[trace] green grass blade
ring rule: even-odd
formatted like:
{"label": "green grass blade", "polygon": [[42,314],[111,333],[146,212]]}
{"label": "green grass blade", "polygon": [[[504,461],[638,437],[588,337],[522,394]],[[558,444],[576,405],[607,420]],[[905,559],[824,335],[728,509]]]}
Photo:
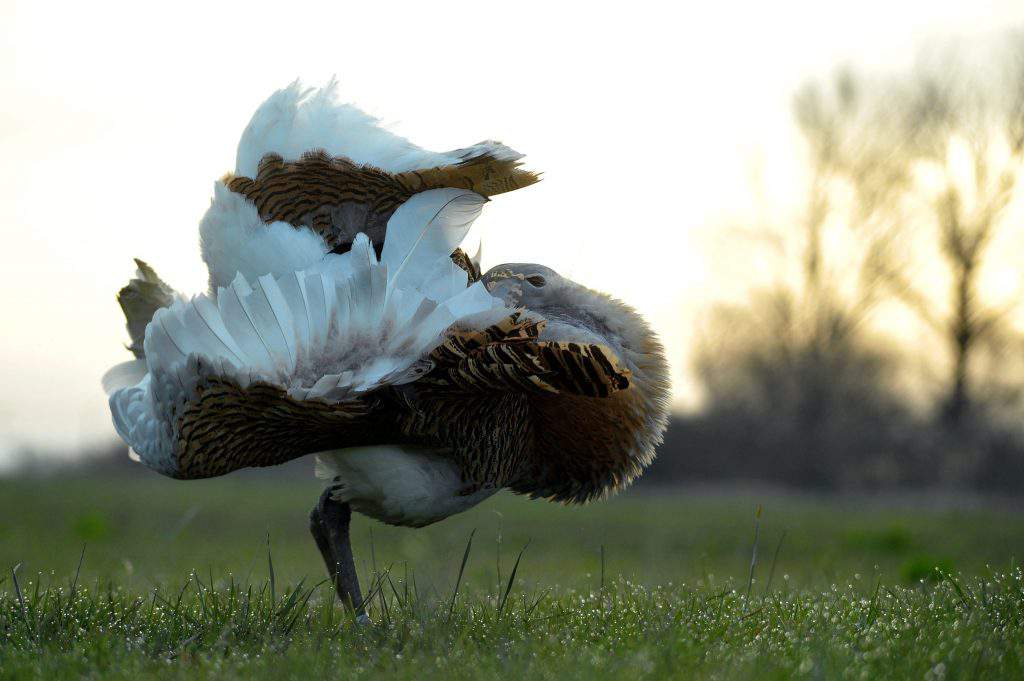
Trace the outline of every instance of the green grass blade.
{"label": "green grass blade", "polygon": [[474,528],[470,533],[459,570],[455,586],[453,591],[448,610],[448,615],[446,621],[450,621],[465,569],[471,549],[474,535],[477,530]]}

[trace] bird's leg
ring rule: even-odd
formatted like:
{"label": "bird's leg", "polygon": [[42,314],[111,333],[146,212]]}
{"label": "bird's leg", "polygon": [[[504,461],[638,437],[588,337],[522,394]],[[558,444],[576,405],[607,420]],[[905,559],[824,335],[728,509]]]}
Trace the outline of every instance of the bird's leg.
{"label": "bird's leg", "polygon": [[331,489],[326,489],[310,514],[310,530],[323,557],[328,573],[334,584],[338,598],[345,606],[354,610],[360,623],[370,623],[365,611],[350,544],[350,531],[351,509],[347,503],[335,501],[330,495]]}

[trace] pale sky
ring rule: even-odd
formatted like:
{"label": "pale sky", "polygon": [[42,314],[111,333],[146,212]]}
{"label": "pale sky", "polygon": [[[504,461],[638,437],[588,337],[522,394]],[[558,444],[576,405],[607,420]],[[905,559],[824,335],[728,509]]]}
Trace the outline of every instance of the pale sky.
{"label": "pale sky", "polygon": [[705,247],[708,233],[751,212],[748,183],[751,157],[767,159],[780,187],[800,173],[789,111],[791,91],[810,75],[827,75],[840,60],[880,66],[907,62],[919,41],[934,34],[979,35],[1024,21],[1024,3],[1006,2],[918,2],[868,1],[665,3],[394,3],[206,3],[0,2],[0,300],[4,319],[0,341],[0,455],[24,443],[65,453],[115,437],[99,380],[107,366],[127,358],[123,318],[113,296],[133,273],[132,256],[144,257],[177,289],[194,294],[206,287],[196,225],[211,197],[213,181],[233,166],[236,142],[251,113],[267,95],[296,78],[318,85],[337,73],[344,98],[391,123],[395,130],[427,148],[444,151],[494,137],[527,154],[528,167],[545,172],[542,184],[494,199],[484,212],[485,264],[533,260],[628,301],[647,314],[669,348],[679,407],[694,403],[695,393],[686,369],[692,328],[710,303],[749,288],[741,276],[724,282]]}

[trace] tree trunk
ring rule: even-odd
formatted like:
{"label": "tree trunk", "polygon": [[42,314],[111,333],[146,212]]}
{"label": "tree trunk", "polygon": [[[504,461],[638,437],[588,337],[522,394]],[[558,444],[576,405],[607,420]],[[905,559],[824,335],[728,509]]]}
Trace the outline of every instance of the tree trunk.
{"label": "tree trunk", "polygon": [[953,431],[961,430],[970,411],[971,401],[968,384],[967,369],[971,343],[962,343],[958,342],[955,351],[953,373],[948,394],[943,406],[942,419],[943,425]]}
{"label": "tree trunk", "polygon": [[950,326],[950,337],[953,354],[953,365],[947,395],[943,405],[941,417],[944,426],[954,432],[959,430],[964,426],[971,409],[971,398],[968,372],[970,359],[977,337],[974,308],[975,298],[973,294],[974,278],[976,270],[972,257],[966,257],[957,262],[957,279],[954,289],[954,318]]}

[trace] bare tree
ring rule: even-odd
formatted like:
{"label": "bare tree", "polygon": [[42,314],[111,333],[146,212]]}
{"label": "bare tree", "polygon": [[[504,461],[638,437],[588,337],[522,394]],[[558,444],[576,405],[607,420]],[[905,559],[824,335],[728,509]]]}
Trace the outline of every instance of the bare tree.
{"label": "bare tree", "polygon": [[[1000,236],[1023,229],[1007,219],[1024,161],[1024,41],[1018,35],[1009,43],[1014,49],[986,62],[979,73],[948,55],[940,67],[894,76],[866,77],[846,68],[829,81],[809,83],[795,94],[793,112],[807,152],[809,179],[800,219],[773,242],[790,260],[780,268],[780,284],[752,293],[746,305],[718,305],[708,317],[692,360],[707,397],[706,421],[720,450],[733,446],[753,473],[804,484],[843,485],[899,480],[920,482],[981,480],[1021,458],[1017,440],[991,422],[975,419],[983,388],[991,394],[992,347],[1012,347],[1021,337],[1011,322],[1016,301],[991,298],[979,285]],[[888,317],[876,313],[883,302],[892,308],[894,301],[922,320],[946,358],[935,413],[941,429],[912,409],[898,381],[907,374],[885,333]],[[1001,391],[1001,395],[1024,395],[1017,389]],[[836,241],[856,247],[836,250]]]}
{"label": "bare tree", "polygon": [[[939,169],[938,188],[927,189],[914,182],[892,183],[870,167],[878,160],[870,154],[850,157],[844,166],[866,207],[888,221],[886,237],[878,239],[866,264],[865,274],[899,299],[939,336],[950,354],[949,371],[938,412],[943,425],[955,431],[964,426],[976,400],[971,368],[979,352],[997,335],[1005,333],[1004,322],[1018,300],[999,306],[981,298],[978,282],[998,229],[1020,229],[1019,225],[1004,224],[1005,209],[1014,196],[1024,155],[1024,48],[1020,36],[1015,36],[1001,57],[986,64],[987,73],[969,72],[955,54],[947,54],[930,70],[924,68],[887,90],[888,98],[874,103],[873,125],[884,133],[863,139],[862,149],[877,148],[880,141],[890,149],[883,164],[896,170],[888,172],[906,179],[924,164]],[[905,263],[906,251],[898,248],[899,236],[905,232],[907,204],[925,216],[949,283],[946,296],[937,296],[923,289]],[[960,167],[950,159],[953,145],[962,150]],[[891,200],[874,201],[881,194],[887,194]]]}
{"label": "bare tree", "polygon": [[[827,247],[837,231],[853,231],[868,243],[886,236],[877,214],[896,189],[910,182],[906,167],[867,161],[882,147],[862,148],[855,133],[866,124],[860,84],[850,72],[843,71],[828,88],[809,83],[794,98],[794,113],[807,150],[809,173],[805,200],[795,229],[783,231],[782,239],[798,248],[781,250],[796,256],[782,268],[799,274],[795,281],[752,292],[746,305],[718,305],[708,316],[692,360],[707,397],[709,421],[723,424],[722,433],[757,432],[757,437],[741,446],[750,458],[744,465],[751,474],[814,486],[843,486],[880,478],[877,463],[901,447],[910,418],[891,384],[895,359],[878,341],[867,322],[878,297],[878,285],[863,276],[850,255]],[[851,185],[850,175],[856,172],[869,174],[880,181],[862,184],[862,191],[873,193],[870,200],[858,200],[850,216],[837,197],[839,184]],[[852,269],[860,283],[853,292],[839,284]]]}

